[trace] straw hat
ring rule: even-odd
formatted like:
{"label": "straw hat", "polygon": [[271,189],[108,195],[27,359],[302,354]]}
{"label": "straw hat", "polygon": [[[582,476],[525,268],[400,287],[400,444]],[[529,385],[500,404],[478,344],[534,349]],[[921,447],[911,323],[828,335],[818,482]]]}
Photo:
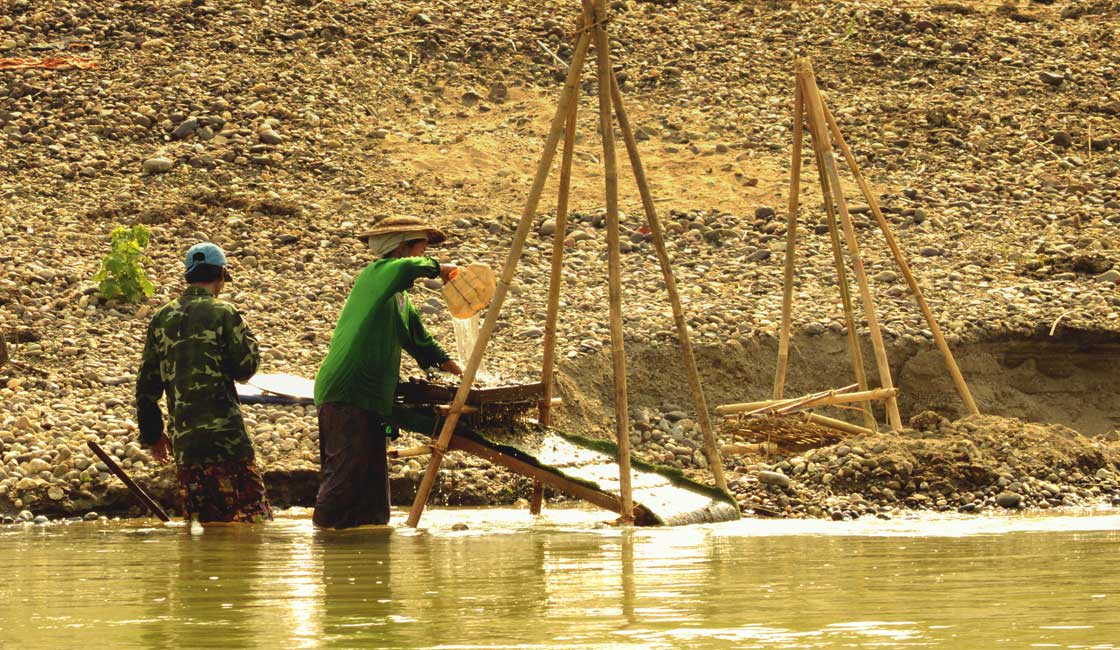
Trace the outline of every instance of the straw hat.
{"label": "straw hat", "polygon": [[361,241],[367,242],[371,237],[386,234],[422,230],[426,232],[429,244],[436,245],[443,243],[448,236],[440,229],[428,226],[421,218],[413,216],[394,216],[383,219],[371,229],[357,236]]}

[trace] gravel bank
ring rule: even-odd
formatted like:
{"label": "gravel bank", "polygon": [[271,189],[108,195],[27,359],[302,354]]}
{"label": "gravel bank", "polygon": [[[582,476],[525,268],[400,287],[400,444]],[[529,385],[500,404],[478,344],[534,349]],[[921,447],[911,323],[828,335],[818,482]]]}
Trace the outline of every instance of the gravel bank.
{"label": "gravel bank", "polygon": [[[369,259],[351,235],[380,216],[403,212],[425,215],[453,232],[444,260],[502,262],[558,88],[554,53],[569,57],[570,3],[436,3],[415,7],[367,2],[54,2],[18,0],[0,18],[0,48],[6,56],[84,55],[99,63],[96,69],[4,71],[0,77],[0,324],[20,365],[0,368],[0,511],[78,512],[114,503],[120,492],[84,450],[85,439],[97,439],[139,476],[168,481],[132,443],[131,384],[151,311],[180,291],[180,252],[199,239],[217,240],[232,255],[236,279],[231,296],[264,344],[264,371],[313,375],[353,278]],[[1112,52],[1120,14],[1114,2],[1060,2],[1006,9],[971,3],[744,3],[702,0],[688,3],[613,2],[616,58],[669,238],[669,246],[698,344],[752,349],[773,340],[779,309],[793,55],[810,53],[836,116],[876,189],[953,345],[1069,329],[1113,337],[1120,327],[1115,227],[1120,221],[1120,101]],[[587,389],[577,373],[602,355],[606,333],[601,184],[590,82],[585,82],[577,158],[560,349],[573,391]],[[528,377],[540,359],[551,206],[544,202],[502,318],[488,366],[509,378]],[[623,181],[626,325],[631,346],[672,346],[671,322],[635,192]],[[808,167],[795,328],[805,338],[844,331]],[[154,229],[149,270],[158,294],[141,305],[102,304],[90,283],[114,226],[141,222]],[[267,468],[281,476],[310,476],[317,460],[314,417],[304,409],[251,409],[253,436]],[[855,207],[886,336],[893,346],[929,347],[929,336],[864,209]],[[444,498],[514,500],[503,472],[464,458]],[[451,323],[431,286],[416,295],[439,339],[451,343]],[[571,426],[581,430],[607,410],[581,406],[571,391]],[[403,495],[418,468],[403,464],[397,474]],[[680,403],[689,416],[684,392],[657,398]],[[968,490],[986,504],[988,484]],[[754,383],[739,394],[766,393]]]}

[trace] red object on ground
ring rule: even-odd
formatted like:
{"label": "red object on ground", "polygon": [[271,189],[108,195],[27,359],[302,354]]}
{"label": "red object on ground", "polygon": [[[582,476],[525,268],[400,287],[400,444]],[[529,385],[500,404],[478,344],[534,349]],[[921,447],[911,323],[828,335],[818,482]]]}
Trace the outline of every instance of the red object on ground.
{"label": "red object on ground", "polygon": [[0,70],[39,69],[56,69],[68,66],[80,69],[95,69],[99,67],[98,62],[84,57],[49,57],[41,59],[35,58],[27,58],[9,57],[0,59]]}

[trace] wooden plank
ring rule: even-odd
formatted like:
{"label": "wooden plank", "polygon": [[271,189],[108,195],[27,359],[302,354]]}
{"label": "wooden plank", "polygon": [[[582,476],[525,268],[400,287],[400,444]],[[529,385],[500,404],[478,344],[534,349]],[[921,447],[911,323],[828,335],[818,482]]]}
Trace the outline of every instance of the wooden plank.
{"label": "wooden plank", "polygon": [[[534,479],[543,484],[617,514],[621,514],[620,500],[615,496],[568,479],[558,474],[503,453],[464,436],[455,436],[451,438],[450,450],[457,450],[466,452],[507,468],[514,472]],[[651,525],[656,523],[656,517],[640,504],[633,504],[636,525]]]}

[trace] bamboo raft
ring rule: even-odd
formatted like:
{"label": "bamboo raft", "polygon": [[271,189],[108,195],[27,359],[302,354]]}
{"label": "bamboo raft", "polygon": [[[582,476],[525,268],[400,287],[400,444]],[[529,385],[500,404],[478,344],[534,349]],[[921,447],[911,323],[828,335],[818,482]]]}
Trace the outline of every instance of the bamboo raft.
{"label": "bamboo raft", "polygon": [[[528,419],[526,414],[537,408],[546,391],[543,383],[470,389],[464,413],[448,448],[478,456],[553,489],[621,515],[619,457],[617,445],[609,441],[587,439],[542,426]],[[630,474],[635,525],[647,526],[709,523],[739,519],[739,512],[735,499],[727,492],[692,481],[677,470],[633,460]],[[262,376],[252,380],[255,385],[237,385],[242,403],[271,404],[306,404],[310,402],[309,381],[287,376]],[[455,392],[455,388],[418,380],[400,383],[397,401],[412,406],[432,407],[438,413]],[[432,454],[432,444],[412,448],[389,450],[390,459]]]}

